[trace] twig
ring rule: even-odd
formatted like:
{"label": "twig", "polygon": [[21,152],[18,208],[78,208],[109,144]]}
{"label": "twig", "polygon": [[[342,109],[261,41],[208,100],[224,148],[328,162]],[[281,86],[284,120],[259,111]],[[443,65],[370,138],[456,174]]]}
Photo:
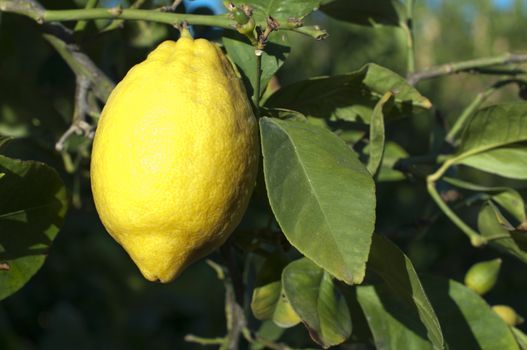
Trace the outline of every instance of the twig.
{"label": "twig", "polygon": [[434,67],[418,72],[413,73],[408,75],[407,80],[409,84],[413,85],[422,80],[434,78],[441,76],[453,74],[468,71],[474,71],[478,69],[492,66],[516,63],[522,63],[527,61],[527,54],[516,54],[506,53],[501,55],[470,60],[445,64]]}
{"label": "twig", "polygon": [[447,160],[438,168],[436,172],[428,176],[426,180],[427,184],[427,190],[432,198],[447,217],[464,233],[468,236],[473,246],[478,247],[482,246],[487,243],[486,239],[468,225],[446,204],[437,191],[436,187],[436,183],[455,162],[458,158],[452,158]]}
{"label": "twig", "polygon": [[87,78],[91,84],[92,90],[99,100],[105,102],[110,93],[114,89],[114,84],[73,41],[72,36],[72,31],[58,23],[43,25],[44,37],[55,49],[62,57],[75,74],[77,76],[83,76]]}
{"label": "twig", "polygon": [[262,71],[261,66],[263,51],[259,49],[255,49],[256,61],[256,79],[254,97],[254,102],[256,113],[256,117],[259,118],[260,110],[260,106],[261,84],[261,79]]}
{"label": "twig", "polygon": [[195,343],[202,345],[222,345],[226,339],[222,338],[207,338],[199,337],[191,334],[184,336],[184,340],[188,342]]}
{"label": "twig", "polygon": [[[93,62],[79,47],[73,40],[73,31],[59,23],[46,23],[42,25],[43,36],[55,49],[66,62],[76,77],[76,83],[75,110],[71,125],[60,138],[55,146],[58,151],[63,151],[65,143],[70,136],[74,134],[82,134],[88,137],[92,137],[93,128],[90,124],[86,122],[86,114],[92,115],[97,108],[96,103],[91,95],[92,92],[100,101],[105,102],[110,93],[114,89],[114,84]],[[0,0],[0,10],[10,12],[24,14],[32,18],[37,18],[45,13],[44,8],[36,0]],[[91,89],[90,94],[88,94],[88,89]]]}
{"label": "twig", "polygon": [[435,187],[435,182],[431,181],[427,181],[427,189],[429,193],[432,198],[447,217],[464,233],[468,236],[472,245],[476,247],[479,247],[485,244],[486,242],[485,238],[484,238],[469,226],[446,204],[438,193]]}
{"label": "twig", "polygon": [[181,4],[182,0],[174,0],[172,4],[167,6],[164,6],[160,8],[160,11],[167,12],[175,12],[178,6]]}
{"label": "twig", "polygon": [[[104,28],[101,32],[107,32],[122,27],[124,23],[124,20],[120,19],[116,19],[111,22],[108,26]],[[132,9],[137,9],[146,1],[144,0],[137,0],[129,7]]]}
{"label": "twig", "polygon": [[[49,22],[75,21],[80,20],[107,19],[143,20],[174,25],[182,22],[186,22],[190,24],[214,26],[229,29],[233,29],[237,23],[225,15],[200,15],[180,13],[171,13],[154,10],[135,9],[109,8],[78,9],[68,10],[49,10],[45,9],[33,0],[0,0],[0,11],[16,13],[30,17],[41,24]],[[38,4],[37,8],[34,4]]]}
{"label": "twig", "polygon": [[[77,22],[74,28],[75,33],[76,32],[80,32],[84,30],[88,22],[85,20],[81,20]],[[91,8],[95,8],[97,6],[98,0],[88,0],[86,3],[85,8],[87,9]]]}
{"label": "twig", "polygon": [[237,301],[236,303],[236,298],[234,290],[232,284],[226,284],[226,302],[225,309],[227,321],[227,327],[228,331],[227,335],[223,344],[220,348],[220,350],[238,350],[239,346],[239,340],[243,329],[247,326],[246,321],[243,309]]}
{"label": "twig", "polygon": [[240,305],[244,305],[244,289],[243,285],[242,276],[239,270],[234,256],[232,250],[233,248],[231,240],[228,240],[220,249],[222,256],[225,261],[229,277],[230,275],[230,283],[232,284],[235,297],[235,301]]}
{"label": "twig", "polygon": [[489,75],[501,75],[516,76],[520,75],[527,74],[526,70],[514,68],[514,69],[491,68],[475,68],[467,72],[473,73]]}
{"label": "twig", "polygon": [[[27,16],[41,24],[46,22],[79,21],[98,19],[131,20],[141,20],[168,24],[173,26],[179,23],[186,22],[191,25],[202,25],[219,27],[227,29],[237,29],[236,22],[229,14],[217,15],[201,15],[181,13],[174,13],[170,10],[174,4],[168,8],[162,8],[158,10],[151,10],[131,8],[125,9],[118,7],[107,9],[103,8],[87,9],[61,10],[46,10],[41,5],[35,6],[36,0],[0,0],[0,12],[10,12]],[[326,31],[317,26],[292,26],[285,22],[280,29],[296,32],[310,36],[318,40],[324,39],[329,35]]]}
{"label": "twig", "polygon": [[407,20],[401,23],[401,27],[405,33],[406,37],[407,51],[407,73],[410,74],[415,71],[415,42],[413,30],[413,22],[414,4],[414,0],[407,0],[406,3]]}
{"label": "twig", "polygon": [[66,141],[73,135],[82,135],[88,138],[93,138],[93,129],[95,128],[86,121],[87,109],[88,111],[87,95],[90,84],[89,80],[84,75],[77,75],[76,84],[75,103],[75,107],[71,125],[61,137],[55,146],[56,150],[60,152],[64,150]]}

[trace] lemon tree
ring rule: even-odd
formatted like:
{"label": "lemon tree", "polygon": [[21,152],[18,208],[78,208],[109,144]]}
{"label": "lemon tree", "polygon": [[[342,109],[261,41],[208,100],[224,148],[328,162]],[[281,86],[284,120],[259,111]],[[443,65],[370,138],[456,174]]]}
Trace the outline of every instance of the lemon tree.
{"label": "lemon tree", "polygon": [[[188,342],[228,349],[294,349],[287,341],[298,331],[296,345],[314,347],[401,349],[524,349],[526,336],[522,331],[521,304],[491,306],[507,266],[523,266],[527,261],[527,221],[524,200],[527,165],[527,111],[524,54],[505,54],[419,69],[416,59],[415,1],[298,0],[199,2],[200,12],[186,2],[138,1],[113,4],[91,0],[75,2],[75,8],[46,7],[36,0],[0,0],[0,19],[24,16],[38,24],[43,38],[76,76],[71,107],[57,110],[72,116],[70,125],[54,136],[55,146],[30,127],[0,129],[0,299],[10,300],[44,266],[53,265],[53,241],[69,217],[72,223],[83,209],[91,210],[91,224],[99,225],[97,253],[111,258],[96,262],[119,271],[115,288],[139,295],[150,288],[165,292],[172,288],[205,293],[208,299],[219,299],[207,289],[219,279],[225,291],[225,336],[207,338],[191,334],[181,337]],[[299,40],[332,40],[323,25],[336,20],[342,31],[367,33],[389,30],[397,33],[404,55],[404,69],[370,62],[362,66],[351,64],[345,72],[282,83],[281,76]],[[428,150],[404,149],[399,126],[441,116],[441,108],[419,83],[455,73],[481,72],[500,79],[480,94],[448,125],[441,123],[410,137],[427,137]],[[125,42],[128,31],[138,34],[129,42],[137,51],[134,57],[114,57],[103,50],[85,51],[83,45],[110,37],[116,47]],[[431,264],[439,249],[419,238],[435,228],[455,233],[455,239],[447,238],[450,265]],[[8,141],[22,143],[33,140],[48,151],[43,162],[28,159],[23,152],[9,153]],[[489,97],[509,84],[519,86],[520,94],[502,103],[488,104]],[[409,228],[397,207],[405,208],[413,199],[414,212],[427,215]],[[0,102],[0,113],[7,118],[16,113]],[[42,123],[26,103],[33,127]],[[396,207],[390,215],[380,216],[386,207]],[[194,274],[195,269],[207,266],[207,274]],[[134,298],[118,300],[131,308]],[[196,37],[201,33],[214,33],[217,37]],[[458,282],[466,269],[465,285]],[[101,56],[112,56],[103,66]]]}

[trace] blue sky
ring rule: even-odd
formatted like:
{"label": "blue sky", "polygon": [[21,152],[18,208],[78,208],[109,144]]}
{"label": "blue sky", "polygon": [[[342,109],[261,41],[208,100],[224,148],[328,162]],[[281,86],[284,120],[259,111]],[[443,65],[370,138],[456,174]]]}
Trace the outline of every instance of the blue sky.
{"label": "blue sky", "polygon": [[[492,0],[492,1],[497,9],[506,10],[510,9],[514,6],[515,0]],[[428,3],[431,7],[436,8],[440,6],[443,0],[428,0]],[[525,4],[526,6],[527,4],[527,0],[523,0]]]}
{"label": "blue sky", "polygon": [[504,10],[512,8],[512,7],[514,4],[514,0],[493,0],[494,5],[498,8],[500,9],[504,9]]}

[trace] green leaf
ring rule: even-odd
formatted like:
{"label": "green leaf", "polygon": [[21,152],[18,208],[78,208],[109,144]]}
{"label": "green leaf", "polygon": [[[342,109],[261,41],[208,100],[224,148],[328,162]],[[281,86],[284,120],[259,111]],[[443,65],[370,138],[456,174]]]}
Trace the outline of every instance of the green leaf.
{"label": "green leaf", "polygon": [[377,103],[372,113],[370,124],[370,131],[369,156],[367,168],[373,177],[377,172],[382,162],[385,145],[385,132],[383,108],[389,99],[393,97],[393,93],[389,91],[384,94],[384,95]]}
{"label": "green leaf", "polygon": [[260,118],[260,125],[264,172],[267,191],[272,210],[287,239],[304,255],[339,279],[349,284],[360,283],[365,276],[365,264],[368,256],[375,219],[375,189],[373,179],[355,153],[339,138],[329,131],[304,122],[266,118]]}
{"label": "green leaf", "polygon": [[403,302],[390,290],[383,285],[376,286],[358,286],[356,291],[359,304],[366,317],[369,326],[372,333],[376,349],[381,350],[403,349],[408,350],[422,350],[433,349],[432,344],[428,341],[425,328],[416,315],[415,306]]}
{"label": "green leaf", "polygon": [[[425,290],[435,310],[442,327],[445,340],[448,349],[479,349],[483,350],[504,349],[515,350],[519,349],[512,333],[509,328],[480,296],[460,283],[442,278],[429,276],[421,278]],[[368,322],[372,331],[377,349],[392,349],[425,350],[434,348],[433,344],[426,340],[426,334],[421,324],[413,316],[415,312],[388,290],[384,285],[357,287],[357,296],[360,304],[367,317]]]}
{"label": "green leaf", "polygon": [[342,343],[351,335],[351,320],[348,307],[344,297],[334,285],[331,275],[306,258],[302,258],[291,263],[283,270],[282,281],[285,294],[290,301],[293,308],[300,317],[308,329],[312,339],[325,348]]}
{"label": "green leaf", "polygon": [[358,0],[326,0],[322,2],[320,10],[332,17],[344,21],[366,26],[374,26],[383,25],[398,26],[406,20],[406,12],[403,4],[397,0],[370,0],[366,1]]}
{"label": "green leaf", "polygon": [[381,182],[386,181],[398,181],[403,180],[407,177],[401,172],[392,168],[398,160],[404,158],[408,157],[408,153],[399,145],[396,143],[388,140],[385,144],[385,148],[384,152],[383,159],[379,172],[377,180]]}
{"label": "green leaf", "polygon": [[527,335],[517,328],[516,327],[512,327],[512,330],[514,335],[521,350],[527,350]]}
{"label": "green leaf", "polygon": [[[469,158],[478,155],[521,142],[527,141],[527,103],[511,103],[492,106],[480,110],[472,115],[467,122],[460,140],[460,145],[453,159],[450,160],[453,164],[466,162],[470,162]],[[479,160],[473,164],[482,164]],[[487,160],[492,160],[492,157],[488,157]]]}
{"label": "green leaf", "polygon": [[492,196],[492,200],[498,204],[502,208],[506,210],[508,214],[510,214],[515,221],[515,227],[527,221],[525,205],[522,196],[516,191],[512,189],[508,189],[504,191]]}
{"label": "green leaf", "polygon": [[[255,87],[257,82],[257,73],[256,64],[257,58],[255,52],[255,48],[239,35],[234,38],[223,37],[223,43],[229,56],[237,66],[241,72],[246,84],[249,96],[254,96]],[[262,95],[267,85],[272,77],[284,63],[290,51],[290,48],[284,34],[273,33],[270,37],[262,56],[261,63],[261,87],[260,95]]]}
{"label": "green leaf", "polygon": [[527,221],[525,204],[521,195],[514,189],[506,187],[493,187],[483,186],[464,181],[456,178],[444,177],[442,180],[452,185],[466,190],[478,192],[490,192],[491,194],[478,193],[479,199],[484,200],[492,199],[494,202],[507,211],[517,223],[518,225]]}
{"label": "green leaf", "polygon": [[51,244],[63,222],[67,206],[66,193],[63,183],[57,173],[51,168],[42,163],[31,161],[22,161],[0,156],[0,172],[5,174],[0,182],[0,262],[4,267],[0,272],[0,300],[17,291],[38,271],[43,264]]}
{"label": "green leaf", "polygon": [[482,236],[488,239],[491,238],[490,245],[513,256],[527,264],[527,236],[525,232],[509,231],[499,222],[505,220],[498,207],[488,200],[482,207],[478,216],[478,228]]}
{"label": "green leaf", "polygon": [[388,69],[375,64],[367,64],[357,71],[343,75],[315,78],[291,84],[276,91],[266,102],[266,106],[285,108],[295,110],[309,116],[334,120],[344,120],[369,124],[374,107],[386,92],[392,91],[395,95],[393,106],[384,110],[385,118],[395,118],[409,115],[415,110],[427,109],[431,107],[430,101],[424,97],[402,77]]}
{"label": "green leaf", "polygon": [[[272,118],[282,119],[287,120],[295,120],[301,122],[309,121],[304,115],[296,111],[286,109],[274,108],[262,108],[261,111],[262,115]],[[319,120],[321,119],[316,119]]]}
{"label": "green leaf", "polygon": [[[284,333],[284,329],[275,325],[272,321],[264,321],[261,325],[256,333],[258,337],[260,337],[269,341],[275,341],[279,339]],[[267,349],[263,343],[258,342],[254,342],[250,344],[250,350],[262,350]]]}
{"label": "green leaf", "polygon": [[[426,329],[424,335],[437,348],[444,349],[444,342],[440,324],[423,288],[411,261],[397,246],[387,239],[380,235],[374,233],[368,263],[368,267],[380,277],[385,282],[387,287],[401,301],[405,304],[408,310],[412,310],[414,322],[420,320],[421,324],[420,329],[423,325]],[[370,294],[369,298],[374,298]]]}
{"label": "green leaf", "polygon": [[253,15],[257,23],[265,28],[266,26],[266,21],[267,17],[271,16],[282,26],[287,27],[291,19],[298,19],[300,20],[318,8],[320,0],[234,0],[232,1],[235,5],[248,4],[253,8]]}
{"label": "green leaf", "polygon": [[251,304],[251,308],[255,317],[260,320],[267,320],[272,319],[277,326],[284,328],[292,327],[298,324],[301,320],[295,312],[286,296],[282,291],[282,284],[279,280],[254,289]]}
{"label": "green leaf", "polygon": [[492,187],[479,185],[455,178],[446,176],[441,178],[441,180],[454,186],[464,189],[472,191],[481,192],[499,192],[509,190],[509,188],[505,187]]}
{"label": "green leaf", "polygon": [[256,319],[263,320],[267,320],[272,318],[277,302],[280,296],[281,290],[281,282],[277,281],[254,289],[252,297],[251,306],[252,311]]}
{"label": "green leaf", "polygon": [[420,278],[441,323],[445,339],[450,349],[478,349],[485,350],[506,349],[515,350],[519,349],[510,329],[480,296],[462,284],[455,281],[437,277],[428,276]]}
{"label": "green leaf", "polygon": [[496,148],[485,152],[476,154],[467,158],[463,158],[459,163],[490,173],[509,178],[523,180],[527,179],[527,145],[521,144],[507,147]]}
{"label": "green leaf", "polygon": [[6,144],[12,140],[12,138],[3,136],[0,135],[0,148],[4,147]]}

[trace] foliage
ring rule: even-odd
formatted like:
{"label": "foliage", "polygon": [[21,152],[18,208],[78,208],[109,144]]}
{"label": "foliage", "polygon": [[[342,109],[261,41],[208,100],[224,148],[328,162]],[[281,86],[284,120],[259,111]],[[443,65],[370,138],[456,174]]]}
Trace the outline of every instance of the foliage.
{"label": "foliage", "polygon": [[[492,304],[510,303],[519,314],[526,310],[524,273],[527,261],[527,219],[524,201],[527,173],[527,103],[523,101],[527,84],[523,67],[527,55],[506,53],[495,37],[496,52],[485,49],[480,42],[458,46],[467,24],[459,19],[462,5],[444,4],[434,12],[426,4],[395,0],[358,1],[354,0],[272,1],[233,1],[226,16],[193,16],[160,0],[113,3],[80,0],[38,4],[35,0],[0,0],[0,69],[0,300],[0,348],[30,348],[32,342],[43,348],[102,347],[147,348],[195,348],[186,341],[228,349],[286,349],[314,347],[401,349],[526,349],[527,339],[521,324],[508,325],[490,308]],[[258,183],[245,219],[227,244],[205,264],[199,263],[170,285],[148,285],[113,242],[107,239],[96,217],[90,193],[88,169],[92,134],[109,91],[133,64],[142,59],[158,42],[178,35],[170,25],[184,20],[191,25],[223,27],[220,43],[244,81],[259,120],[262,162]],[[459,282],[473,263],[493,259],[499,263],[484,289],[485,299]],[[522,32],[495,16],[514,50],[520,50]],[[470,11],[464,14],[480,21],[495,10],[487,4],[470,10],[469,1],[462,1]],[[438,26],[448,48],[435,53],[425,40],[436,41]],[[484,21],[473,30],[483,40],[494,38]],[[223,329],[221,286],[225,289],[225,337],[217,337]],[[419,70],[435,59],[455,62]],[[453,21],[451,28],[437,24],[446,17]],[[324,25],[332,35],[323,43],[312,43],[326,36]],[[317,61],[323,62],[322,69],[314,72]],[[460,72],[452,80],[440,77]],[[485,75],[467,79],[471,72]],[[31,25],[30,20],[44,22],[39,26]]]}

